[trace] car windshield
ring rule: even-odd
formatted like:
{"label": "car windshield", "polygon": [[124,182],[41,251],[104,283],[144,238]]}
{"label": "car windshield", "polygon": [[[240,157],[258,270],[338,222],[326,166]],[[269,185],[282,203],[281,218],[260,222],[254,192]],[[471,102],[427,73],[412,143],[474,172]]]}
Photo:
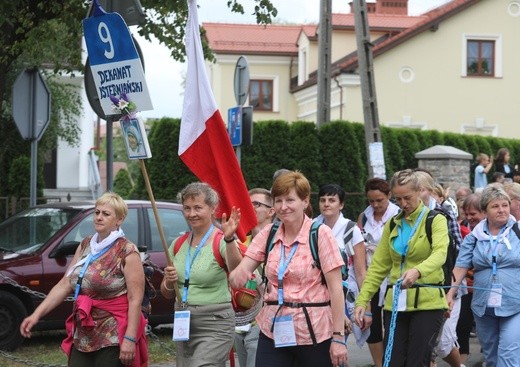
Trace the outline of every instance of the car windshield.
{"label": "car windshield", "polygon": [[64,226],[76,215],[81,211],[78,209],[62,208],[32,208],[16,214],[0,224],[0,251],[8,252],[27,253],[32,253],[37,251],[59,230]]}

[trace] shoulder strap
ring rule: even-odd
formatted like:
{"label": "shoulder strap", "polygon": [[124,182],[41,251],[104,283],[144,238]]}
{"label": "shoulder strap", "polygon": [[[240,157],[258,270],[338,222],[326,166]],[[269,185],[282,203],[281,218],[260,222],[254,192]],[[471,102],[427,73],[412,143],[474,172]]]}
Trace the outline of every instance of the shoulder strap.
{"label": "shoulder strap", "polygon": [[512,226],[512,229],[520,240],[520,231],[519,224],[518,222],[516,223]]}
{"label": "shoulder strap", "polygon": [[368,219],[365,213],[363,211],[362,216],[362,227],[364,228],[368,220]]}
{"label": "shoulder strap", "polygon": [[347,219],[347,225],[346,225],[343,237],[344,243],[346,247],[352,239],[353,235],[354,228],[356,224],[354,221],[350,220]]}
{"label": "shoulder strap", "polygon": [[221,230],[217,230],[214,236],[212,245],[213,251],[214,256],[219,266],[227,272],[227,267],[223,258],[220,252],[220,243],[222,238],[224,234]]}
{"label": "shoulder strap", "polygon": [[320,270],[322,284],[326,284],[326,280],[322,270],[321,272],[321,263],[319,258],[318,247],[318,241],[319,227],[324,223],[320,223],[316,221],[311,224],[309,236],[309,244],[315,267]]}
{"label": "shoulder strap", "polygon": [[317,221],[313,222],[310,229],[309,238],[309,244],[311,251],[312,256],[314,261],[317,268],[321,270],[321,264],[319,259],[318,248],[318,237],[319,227],[320,227],[322,223],[318,223]]}
{"label": "shoulder strap", "polygon": [[391,233],[394,228],[395,228],[396,224],[393,216],[391,219],[390,217],[389,223],[390,221],[389,228],[389,229]]}
{"label": "shoulder strap", "polygon": [[173,253],[174,257],[177,254],[185,240],[187,239],[190,233],[191,232],[187,232],[185,233],[179,237],[177,239],[174,244]]}
{"label": "shoulder strap", "polygon": [[430,210],[426,218],[426,227],[425,227],[427,238],[430,244],[430,247],[432,244],[432,224],[433,220],[437,214],[439,214],[440,213],[434,210]]}
{"label": "shoulder strap", "polygon": [[264,283],[267,284],[267,280],[265,274],[265,270],[267,262],[268,255],[271,250],[272,250],[274,243],[273,244],[274,238],[274,237],[281,223],[280,221],[275,221],[277,222],[274,222],[271,228],[266,242],[265,255],[263,264],[262,269],[261,278]]}
{"label": "shoulder strap", "polygon": [[274,241],[274,237],[281,223],[282,222],[276,221],[278,222],[274,222],[271,228],[266,242],[265,261],[266,263],[268,254],[271,251],[274,244],[273,241]]}

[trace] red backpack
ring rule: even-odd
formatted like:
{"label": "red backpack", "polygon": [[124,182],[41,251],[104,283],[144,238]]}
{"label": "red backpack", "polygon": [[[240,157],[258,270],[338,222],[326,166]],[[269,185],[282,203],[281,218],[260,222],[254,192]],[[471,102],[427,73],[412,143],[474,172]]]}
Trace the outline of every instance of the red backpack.
{"label": "red backpack", "polygon": [[[215,259],[220,267],[225,271],[227,276],[230,275],[226,265],[224,260],[220,252],[220,244],[222,237],[223,239],[224,233],[219,229],[217,229],[212,242],[212,248]],[[191,232],[186,232],[176,240],[174,244],[173,251],[174,256],[177,254],[185,240],[187,239]],[[235,290],[229,285],[232,297],[232,303],[233,307],[236,312],[245,311],[237,305],[236,298],[235,300],[237,291]],[[237,241],[239,249],[243,257],[247,249],[245,245],[238,241]]]}

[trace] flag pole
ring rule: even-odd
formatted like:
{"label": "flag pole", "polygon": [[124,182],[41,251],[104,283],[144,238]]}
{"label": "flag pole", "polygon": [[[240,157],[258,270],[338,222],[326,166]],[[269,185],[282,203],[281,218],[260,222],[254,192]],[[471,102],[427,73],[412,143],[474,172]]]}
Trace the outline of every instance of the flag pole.
{"label": "flag pole", "polygon": [[[168,266],[174,266],[169,255],[166,239],[162,225],[160,217],[158,212],[156,203],[150,183],[149,177],[146,168],[145,164],[144,159],[139,159],[140,166],[143,177],[150,201],[151,201],[152,207],[158,228],[163,248],[166,258]],[[177,282],[175,282],[174,285],[175,296],[178,301],[181,300]]]}

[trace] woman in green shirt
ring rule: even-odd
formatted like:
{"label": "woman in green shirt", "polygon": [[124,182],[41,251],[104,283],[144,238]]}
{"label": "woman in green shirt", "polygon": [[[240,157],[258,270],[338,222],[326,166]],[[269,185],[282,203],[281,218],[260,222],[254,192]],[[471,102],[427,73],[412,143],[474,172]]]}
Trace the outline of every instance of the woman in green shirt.
{"label": "woman in green shirt", "polygon": [[[390,183],[391,191],[402,211],[385,224],[380,242],[375,252],[356,303],[355,320],[359,326],[363,327],[364,314],[370,300],[377,291],[382,281],[389,274],[389,288],[385,297],[384,314],[385,333],[384,344],[388,343],[389,333],[394,332],[394,340],[389,363],[390,366],[407,366],[412,367],[429,366],[431,352],[442,324],[443,314],[448,307],[443,289],[422,286],[442,283],[444,277],[442,267],[445,261],[449,240],[447,223],[444,216],[438,215],[432,219],[432,244],[426,236],[426,219],[430,210],[420,200],[420,183],[415,171],[408,169],[394,173]],[[398,280],[402,280],[395,330],[390,328],[394,289],[393,287]]]}

